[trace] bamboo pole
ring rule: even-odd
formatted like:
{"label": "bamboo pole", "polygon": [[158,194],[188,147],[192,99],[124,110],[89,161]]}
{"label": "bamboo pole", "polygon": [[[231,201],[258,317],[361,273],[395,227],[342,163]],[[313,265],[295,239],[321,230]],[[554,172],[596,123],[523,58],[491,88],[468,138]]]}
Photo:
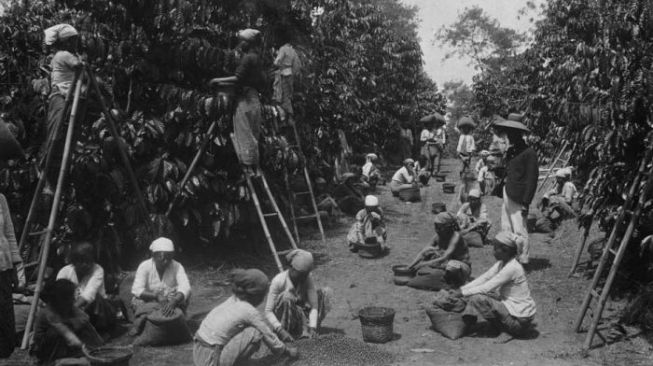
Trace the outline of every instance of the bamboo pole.
{"label": "bamboo pole", "polygon": [[298,248],[293,236],[290,231],[288,226],[277,204],[269,187],[265,176],[261,173],[260,177],[263,184],[264,189],[274,209],[278,216],[280,222],[291,244],[292,248],[296,249]]}
{"label": "bamboo pole", "polygon": [[76,83],[74,97],[65,142],[61,166],[59,172],[53,203],[50,214],[48,225],[45,234],[46,235],[41,250],[40,262],[35,292],[30,307],[30,309],[21,345],[21,349],[26,349],[33,324],[37,306],[42,288],[44,276],[49,255],[49,251],[55,224],[57,217],[65,176],[68,169],[70,158],[70,153],[72,144],[74,128],[78,109],[82,83],[81,79]]}
{"label": "bamboo pole", "polygon": [[540,191],[542,189],[552,173],[555,166],[562,155],[565,151],[568,144],[568,143],[569,142],[565,141],[560,151],[553,162],[552,162],[546,175],[545,178],[538,188],[536,192],[536,193]]}
{"label": "bamboo pole", "polygon": [[[50,167],[52,159],[51,149],[51,145],[57,138],[60,132],[64,120],[72,102],[74,97],[74,93],[75,89],[71,88],[66,97],[64,112],[61,117],[56,123],[52,132],[53,135],[47,143],[48,147],[46,150],[45,163],[38,181],[36,189],[29,208],[27,217],[24,224],[19,242],[19,252],[21,254],[27,239],[29,232],[29,226],[33,219],[34,213],[40,197],[40,194],[47,179],[47,174],[46,174]],[[76,85],[80,75],[80,70],[75,73],[72,85]]]}
{"label": "bamboo pole", "polygon": [[[202,143],[202,144],[193,159],[185,175],[182,179],[179,187],[179,191],[181,191],[192,174],[201,157],[204,153],[213,134],[217,125],[217,121],[214,121],[210,126]],[[174,196],[169,205],[164,216],[168,217],[173,209],[179,194],[178,191]]]}
{"label": "bamboo pole", "polygon": [[93,73],[87,69],[87,73],[92,87],[94,91],[98,96],[98,100],[107,120],[110,132],[116,141],[120,157],[126,169],[133,189],[142,212],[143,218],[151,235],[154,233],[148,210],[129,159],[122,143],[121,137],[118,132],[114,118],[105,102],[104,98],[98,85]]}

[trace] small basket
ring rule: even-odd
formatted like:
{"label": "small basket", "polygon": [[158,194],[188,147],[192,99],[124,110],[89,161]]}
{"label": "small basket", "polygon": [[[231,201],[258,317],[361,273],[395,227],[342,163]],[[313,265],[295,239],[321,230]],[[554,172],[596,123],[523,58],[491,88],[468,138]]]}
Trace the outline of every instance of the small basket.
{"label": "small basket", "polygon": [[444,183],[442,184],[443,192],[449,194],[453,194],[455,191],[455,184],[451,183]]}
{"label": "small basket", "polygon": [[446,212],[446,204],[441,202],[435,202],[437,203],[433,203],[432,206],[431,212],[436,215],[442,212]]}
{"label": "small basket", "polygon": [[132,357],[134,352],[132,346],[127,346],[125,347],[101,347],[93,349],[83,348],[84,355],[88,360],[92,366],[129,366],[129,361]]}
{"label": "small basket", "polygon": [[392,270],[395,276],[407,276],[412,277],[415,275],[415,271],[413,268],[409,268],[408,265],[405,265],[401,264],[399,265],[394,265],[392,266]]}
{"label": "small basket", "polygon": [[395,313],[394,309],[383,307],[367,307],[359,310],[359,318],[361,323],[363,339],[365,342],[376,343],[385,343],[391,340],[393,336],[393,324]]}
{"label": "small basket", "polygon": [[403,189],[399,191],[399,198],[404,201],[410,202],[414,202],[422,200],[421,199],[420,188],[416,186],[413,187],[404,189]]}
{"label": "small basket", "polygon": [[[357,244],[358,254],[361,258],[371,259],[379,257],[382,253],[382,249],[380,244],[376,241],[372,242],[371,240],[366,240],[366,243],[361,243]],[[370,239],[376,239],[374,238],[367,238]]]}
{"label": "small basket", "polygon": [[436,182],[445,182],[446,180],[446,174],[438,173],[437,172],[434,176]]}

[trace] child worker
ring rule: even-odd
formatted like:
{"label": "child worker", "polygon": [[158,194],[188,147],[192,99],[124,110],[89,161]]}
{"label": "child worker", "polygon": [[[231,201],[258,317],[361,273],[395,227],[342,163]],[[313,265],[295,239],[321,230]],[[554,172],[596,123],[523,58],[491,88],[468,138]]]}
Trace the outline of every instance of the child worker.
{"label": "child worker", "polygon": [[370,153],[366,155],[366,160],[365,164],[361,167],[361,182],[373,191],[381,178],[381,173],[374,163],[378,160],[378,156],[374,153]]}
{"label": "child worker", "polygon": [[494,249],[494,256],[498,261],[484,273],[474,280],[451,293],[457,297],[465,297],[467,301],[466,315],[474,317],[479,315],[488,321],[493,331],[498,336],[497,343],[504,343],[515,337],[522,337],[533,325],[533,319],[536,312],[536,305],[531,295],[524,269],[516,259],[518,251],[518,241],[523,239],[519,236],[507,231],[502,231],[496,235],[493,241]]}
{"label": "child worker", "polygon": [[258,269],[236,269],[231,274],[232,289],[233,295],[209,312],[194,336],[193,355],[194,366],[229,366],[239,363],[247,362],[258,349],[262,340],[273,353],[289,355],[292,359],[297,357],[298,353],[296,348],[285,345],[270,328],[266,322],[264,316],[256,309],[265,299],[269,286],[269,281],[266,275]]}
{"label": "child worker", "polygon": [[103,340],[89,321],[89,317],[85,312],[75,305],[75,298],[76,284],[66,279],[59,279],[46,285],[41,297],[47,306],[39,310],[35,323],[34,332],[30,346],[30,354],[36,357],[38,365],[54,365],[63,359],[74,358],[83,358],[82,347],[85,345],[89,347],[97,347],[103,345]]}
{"label": "child worker", "polygon": [[365,244],[368,238],[374,238],[381,247],[382,252],[387,250],[386,241],[387,235],[382,211],[379,206],[379,202],[377,197],[372,195],[367,195],[364,202],[365,207],[358,212],[355,217],[355,221],[347,235],[347,239],[350,251],[357,252],[359,245]]}
{"label": "child worker", "polygon": [[461,133],[457,147],[457,152],[462,161],[463,165],[461,172],[461,175],[469,169],[470,169],[471,160],[475,151],[476,151],[476,147],[474,138],[471,134],[475,126],[475,122],[469,117],[462,117],[458,123],[458,127]]}
{"label": "child worker", "polygon": [[417,276],[407,283],[407,286],[419,289],[437,291],[451,285],[457,287],[467,282],[471,273],[471,265],[468,247],[460,233],[456,218],[452,213],[442,212],[436,215],[434,221],[435,234],[430,244],[420,251],[409,267],[417,270]]}

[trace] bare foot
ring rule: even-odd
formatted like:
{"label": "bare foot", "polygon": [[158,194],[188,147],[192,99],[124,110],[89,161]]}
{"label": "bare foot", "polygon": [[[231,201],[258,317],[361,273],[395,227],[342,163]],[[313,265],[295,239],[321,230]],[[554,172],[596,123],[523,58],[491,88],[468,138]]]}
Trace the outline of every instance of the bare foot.
{"label": "bare foot", "polygon": [[493,341],[494,344],[504,344],[509,342],[515,338],[511,335],[505,332],[501,332]]}

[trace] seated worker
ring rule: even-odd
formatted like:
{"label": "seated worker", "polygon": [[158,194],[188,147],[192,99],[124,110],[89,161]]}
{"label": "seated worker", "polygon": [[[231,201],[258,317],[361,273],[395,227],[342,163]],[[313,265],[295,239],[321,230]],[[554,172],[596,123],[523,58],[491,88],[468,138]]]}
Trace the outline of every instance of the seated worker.
{"label": "seated worker", "polygon": [[371,153],[366,155],[366,163],[362,166],[361,171],[361,182],[366,185],[372,190],[374,190],[379,181],[382,179],[381,173],[374,163],[378,160],[378,155]]}
{"label": "seated worker", "polygon": [[480,189],[478,182],[473,172],[469,171],[462,174],[462,182],[458,194],[458,200],[461,205],[468,202],[468,196],[470,191],[474,189]]}
{"label": "seated worker", "polygon": [[394,196],[398,196],[400,191],[406,189],[415,187],[417,183],[416,178],[415,165],[415,161],[409,158],[403,161],[404,166],[397,170],[393,176],[390,185],[390,190]]}
{"label": "seated worker", "polygon": [[164,237],[160,237],[152,242],[150,246],[152,258],[141,263],[137,269],[131,291],[134,296],[132,303],[135,319],[133,328],[129,334],[134,335],[140,334],[143,329],[147,315],[160,310],[163,316],[173,316],[175,309],[179,308],[184,312],[187,307],[191,289],[189,281],[183,266],[178,262],[174,260],[174,246],[171,240]]}
{"label": "seated worker", "polygon": [[473,316],[479,315],[489,322],[490,327],[500,336],[498,342],[507,342],[513,337],[522,337],[532,327],[532,323],[536,310],[536,305],[531,295],[523,267],[517,260],[518,246],[517,240],[522,240],[513,233],[504,231],[497,234],[493,241],[494,249],[494,255],[497,261],[491,268],[474,280],[453,292],[454,296],[464,296],[467,300],[466,314]]}
{"label": "seated worker", "polygon": [[106,331],[110,330],[114,327],[116,320],[116,310],[107,299],[104,280],[104,269],[94,261],[94,248],[89,242],[81,242],[73,245],[70,255],[70,264],[61,268],[57,275],[56,279],[67,279],[76,285],[75,296],[75,305],[86,312],[89,316],[92,325],[99,331]]}
{"label": "seated worker", "polygon": [[562,168],[555,172],[556,182],[554,188],[544,194],[538,205],[540,209],[540,213],[535,212],[530,216],[529,221],[535,220],[532,228],[533,232],[551,233],[558,227],[563,220],[578,216],[573,207],[578,194],[576,187],[570,180],[571,172],[571,168]]}
{"label": "seated worker", "polygon": [[310,275],[314,265],[313,255],[309,252],[298,248],[286,254],[286,260],[291,265],[289,269],[278,274],[272,280],[268,294],[265,309],[265,316],[281,340],[285,342],[292,342],[296,338],[306,337],[311,338],[317,336],[319,327],[327,312],[328,301],[324,289],[317,289]]}
{"label": "seated worker", "polygon": [[432,174],[427,167],[428,162],[428,158],[421,154],[415,166],[415,170],[417,174],[418,181],[424,186],[428,186],[428,183]]}
{"label": "seated worker", "polygon": [[468,202],[464,203],[457,212],[457,216],[461,234],[468,246],[475,247],[482,247],[486,240],[487,235],[491,226],[488,217],[488,211],[486,205],[482,203],[480,189],[474,188],[468,193]]}
{"label": "seated worker", "polygon": [[91,324],[87,314],[75,305],[75,293],[77,285],[66,279],[59,279],[46,285],[41,296],[46,306],[40,309],[35,320],[34,331],[30,345],[30,354],[37,358],[37,365],[56,365],[58,360],[70,358],[83,358],[82,346],[97,347],[103,345],[103,340]]}
{"label": "seated worker", "polygon": [[457,287],[467,282],[471,273],[471,265],[468,248],[459,231],[457,221],[454,215],[448,212],[441,212],[436,215],[434,221],[435,234],[430,244],[420,251],[409,267],[417,269],[417,276],[409,282],[407,286],[420,289],[437,291],[449,285]]}
{"label": "seated worker", "polygon": [[384,252],[387,248],[385,243],[387,236],[382,211],[379,207],[379,202],[377,197],[369,195],[365,197],[365,207],[358,212],[355,217],[355,221],[350,230],[347,237],[349,248],[352,252],[356,252],[359,245],[366,243],[366,239],[371,238],[376,238],[377,243],[379,243]]}
{"label": "seated worker", "polygon": [[231,274],[233,295],[209,312],[201,324],[194,337],[193,354],[193,361],[195,366],[231,366],[238,363],[243,364],[260,348],[261,339],[274,354],[286,354],[293,358],[297,357],[298,353],[296,348],[287,346],[274,334],[257,308],[264,300],[269,288],[269,281],[266,275],[258,269],[236,269]]}
{"label": "seated worker", "polygon": [[358,180],[355,174],[351,173],[345,173],[343,176],[343,182],[337,185],[333,191],[333,197],[339,208],[343,212],[349,215],[353,215],[364,207],[364,196],[357,184]]}

